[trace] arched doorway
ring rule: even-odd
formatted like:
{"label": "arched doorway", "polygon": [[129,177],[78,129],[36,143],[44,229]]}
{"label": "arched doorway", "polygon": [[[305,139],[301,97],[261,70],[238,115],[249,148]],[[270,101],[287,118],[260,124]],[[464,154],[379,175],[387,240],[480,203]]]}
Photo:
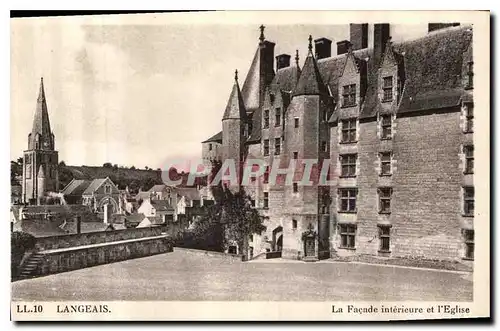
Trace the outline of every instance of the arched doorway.
{"label": "arched doorway", "polygon": [[278,227],[274,229],[272,233],[273,237],[272,244],[272,251],[280,251],[281,253],[283,246],[283,230],[282,226],[278,226]]}

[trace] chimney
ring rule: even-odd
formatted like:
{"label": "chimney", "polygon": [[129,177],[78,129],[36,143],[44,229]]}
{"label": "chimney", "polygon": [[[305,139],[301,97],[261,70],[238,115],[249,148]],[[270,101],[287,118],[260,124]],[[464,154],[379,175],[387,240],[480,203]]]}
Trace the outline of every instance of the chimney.
{"label": "chimney", "polygon": [[315,44],[315,55],[318,60],[321,59],[331,57],[331,45],[332,41],[326,38],[321,38],[314,40]]}
{"label": "chimney", "polygon": [[349,41],[347,40],[342,40],[344,41],[337,42],[337,55],[341,55],[347,53],[350,46],[351,45]]}
{"label": "chimney", "polygon": [[390,36],[390,24],[386,23],[380,23],[374,25],[374,62],[377,66],[385,50],[386,43]]}
{"label": "chimney", "polygon": [[351,23],[350,26],[350,41],[352,45],[353,49],[353,51],[366,48],[368,47],[368,23],[356,24]]}
{"label": "chimney", "polygon": [[291,56],[287,54],[281,54],[277,56],[276,57],[276,64],[277,70],[291,66],[290,65],[290,60]]}
{"label": "chimney", "polygon": [[81,234],[81,216],[76,216],[76,230],[77,234]]}
{"label": "chimney", "polygon": [[428,26],[428,30],[429,34],[430,32],[446,28],[451,27],[458,26],[461,24],[459,23],[429,23]]}

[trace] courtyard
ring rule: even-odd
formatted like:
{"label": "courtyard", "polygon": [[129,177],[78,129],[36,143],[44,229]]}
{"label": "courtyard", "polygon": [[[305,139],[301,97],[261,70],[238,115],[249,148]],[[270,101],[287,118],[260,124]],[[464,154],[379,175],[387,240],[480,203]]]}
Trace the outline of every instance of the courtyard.
{"label": "courtyard", "polygon": [[196,301],[200,300],[217,301],[416,301],[472,301],[472,274],[456,272],[326,261],[308,263],[296,261],[268,260],[249,262],[229,262],[222,258],[191,254],[181,251],[168,253],[31,279],[12,282],[12,300],[34,300],[45,301],[60,300],[111,301],[115,300],[148,301],[158,300],[165,301]]}

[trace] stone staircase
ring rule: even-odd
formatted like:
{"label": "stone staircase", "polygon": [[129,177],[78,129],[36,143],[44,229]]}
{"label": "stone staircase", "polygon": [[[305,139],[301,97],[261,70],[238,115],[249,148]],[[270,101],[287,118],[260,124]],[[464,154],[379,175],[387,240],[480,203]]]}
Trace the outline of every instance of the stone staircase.
{"label": "stone staircase", "polygon": [[40,252],[35,252],[29,256],[21,266],[18,274],[18,278],[20,279],[24,279],[33,277],[37,276],[38,272],[38,268],[42,263],[44,258],[44,254]]}

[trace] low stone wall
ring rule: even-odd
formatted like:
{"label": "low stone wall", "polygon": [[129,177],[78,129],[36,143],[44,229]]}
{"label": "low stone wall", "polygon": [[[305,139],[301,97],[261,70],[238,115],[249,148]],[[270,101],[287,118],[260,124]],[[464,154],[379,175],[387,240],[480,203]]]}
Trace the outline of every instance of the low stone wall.
{"label": "low stone wall", "polygon": [[200,256],[205,256],[216,257],[221,259],[227,262],[239,262],[243,261],[244,256],[243,255],[235,254],[230,254],[219,252],[210,251],[193,249],[188,248],[174,247],[174,251],[182,251],[183,253],[195,255]]}
{"label": "low stone wall", "polygon": [[135,228],[130,229],[110,231],[95,232],[78,234],[72,234],[59,236],[41,237],[36,239],[35,250],[41,251],[48,250],[81,246],[104,243],[118,241],[143,238],[148,237],[153,237],[161,235],[165,231],[165,227],[159,227]]}
{"label": "low stone wall", "polygon": [[77,247],[73,248],[42,252],[44,257],[42,261],[32,276],[40,276],[74,270],[131,259],[149,256],[173,251],[172,241],[166,236],[137,239],[100,244],[79,248]]}

